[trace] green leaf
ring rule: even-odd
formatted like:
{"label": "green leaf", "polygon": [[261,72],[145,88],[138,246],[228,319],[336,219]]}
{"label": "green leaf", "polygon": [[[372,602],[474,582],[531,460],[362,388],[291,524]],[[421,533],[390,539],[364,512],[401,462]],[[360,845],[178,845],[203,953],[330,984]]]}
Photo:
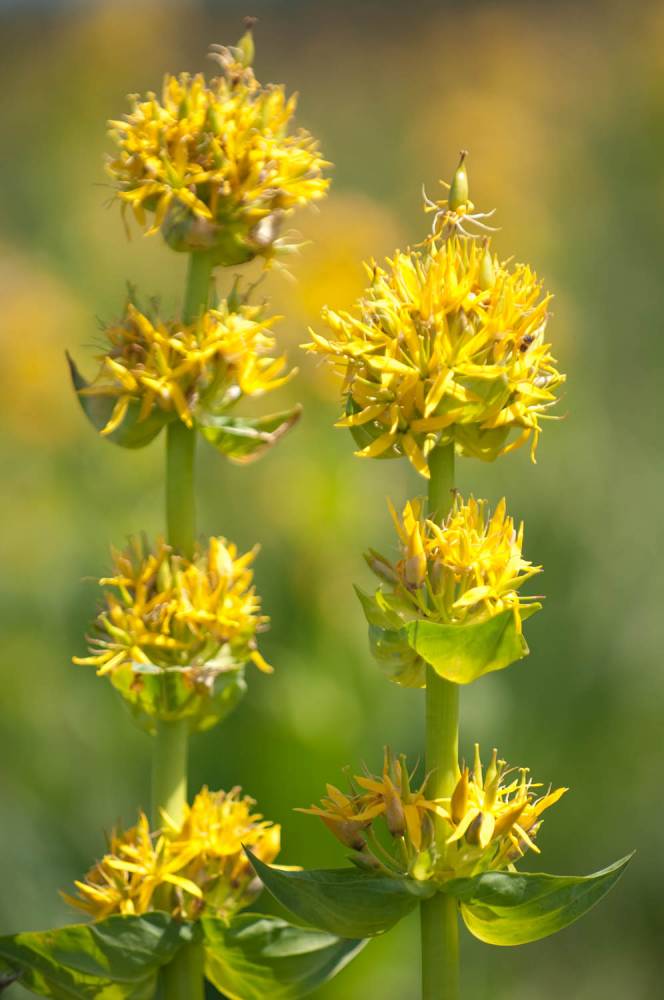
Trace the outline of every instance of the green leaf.
{"label": "green leaf", "polygon": [[398,630],[402,628],[403,622],[399,615],[386,604],[381,592],[379,591],[374,595],[368,595],[359,587],[354,585],[355,592],[362,606],[363,611],[368,624],[390,630]]}
{"label": "green leaf", "polygon": [[199,668],[160,668],[144,664],[119,667],[110,674],[111,683],[125,701],[139,727],[153,734],[157,718],[168,722],[187,719],[192,732],[206,731],[225,719],[236,707],[246,692],[246,685],[243,667],[233,667],[230,651],[224,647],[217,657]]}
{"label": "green leaf", "polygon": [[[482,623],[465,625],[442,624],[419,619],[405,626],[410,646],[444,678],[459,684],[466,684],[489,672],[502,669],[528,654],[529,650],[523,635],[517,631],[513,610],[506,610]],[[522,618],[527,618],[542,606],[532,603],[522,611]]]}
{"label": "green leaf", "polygon": [[77,924],[43,932],[27,932],[0,938],[0,963],[2,970],[20,974],[20,983],[37,994],[57,1000],[152,1000],[156,991],[159,968],[170,961],[179,948],[191,935],[191,925],[175,923],[167,913],[152,913],[142,916],[112,916],[96,924]]}
{"label": "green leaf", "polygon": [[247,850],[247,854],[258,876],[275,899],[295,916],[308,924],[342,937],[360,939],[382,933],[407,915],[422,899],[432,895],[435,890],[430,885],[410,879],[380,875],[355,869],[341,869],[302,871],[287,871],[266,865]]}
{"label": "green leaf", "polygon": [[[125,448],[137,449],[149,444],[159,433],[166,424],[175,416],[157,407],[143,420],[139,421],[140,401],[132,400],[121,424],[110,434],[104,435],[105,439]],[[102,394],[96,395],[83,394],[81,390],[86,390],[91,386],[81,374],[71,356],[67,352],[67,358],[72,383],[82,409],[97,432],[101,432],[111,418],[117,399],[116,397]]]}
{"label": "green leaf", "polygon": [[633,855],[629,855],[603,870],[588,876],[559,876],[543,874],[511,872],[488,872],[469,879],[461,879],[448,882],[443,890],[459,898],[463,919],[468,929],[477,938],[489,944],[507,946],[520,945],[544,938],[566,927],[581,917],[602,899],[619,879]]}
{"label": "green leaf", "polygon": [[232,1000],[292,1000],[310,993],[333,977],[356,955],[366,942],[339,938],[323,932],[296,927],[276,917],[242,914],[231,919],[230,924],[218,918],[203,917],[201,922],[205,940],[205,975],[221,993]]}
{"label": "green leaf", "polygon": [[368,634],[370,651],[382,672],[393,682],[405,687],[423,688],[426,684],[426,666],[423,660],[413,649],[408,640],[408,634],[405,629],[395,630],[384,629],[370,624]]}
{"label": "green leaf", "polygon": [[236,463],[244,464],[254,461],[275,444],[296,424],[301,415],[302,408],[299,404],[292,409],[263,417],[249,418],[197,414],[197,425],[201,433],[216,449]]}

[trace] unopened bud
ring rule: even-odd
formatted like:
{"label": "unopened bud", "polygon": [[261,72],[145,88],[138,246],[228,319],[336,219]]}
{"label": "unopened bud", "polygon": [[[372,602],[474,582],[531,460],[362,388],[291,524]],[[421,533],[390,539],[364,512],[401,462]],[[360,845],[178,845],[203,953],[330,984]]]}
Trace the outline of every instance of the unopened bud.
{"label": "unopened bud", "polygon": [[426,578],[427,570],[427,560],[420,533],[419,526],[415,525],[409,536],[406,554],[405,565],[405,577],[406,583],[409,587],[416,588],[420,587]]}
{"label": "unopened bud", "polygon": [[252,65],[255,54],[255,49],[253,35],[253,28],[257,21],[257,17],[248,16],[244,18],[245,32],[239,41],[237,46],[240,56],[240,61],[243,67],[248,67]]}
{"label": "unopened bud", "polygon": [[489,244],[487,239],[484,246],[484,251],[480,265],[478,285],[484,291],[491,289],[495,282],[495,274],[492,257],[490,250]]}
{"label": "unopened bud", "polygon": [[469,777],[468,767],[464,769],[457,783],[451,798],[451,813],[452,819],[455,823],[459,823],[465,815],[468,807]]}
{"label": "unopened bud", "polygon": [[406,831],[406,823],[403,805],[399,796],[395,793],[386,797],[386,807],[385,816],[388,829],[391,835],[396,838],[403,837]]}
{"label": "unopened bud", "polygon": [[349,860],[359,868],[370,871],[375,871],[383,867],[376,857],[367,850],[362,851],[355,851],[349,856]]}
{"label": "unopened bud", "polygon": [[398,576],[386,558],[373,549],[369,549],[364,558],[372,572],[387,583],[397,583],[399,579]]}
{"label": "unopened bud", "polygon": [[457,211],[468,203],[469,189],[467,170],[465,164],[465,160],[467,156],[467,151],[463,150],[460,155],[460,160],[452,181],[448,197],[448,202],[449,208],[453,211]]}
{"label": "unopened bud", "polygon": [[480,841],[480,833],[483,817],[480,812],[472,822],[468,828],[465,835],[467,842],[472,845],[478,845]]}
{"label": "unopened bud", "polygon": [[363,825],[357,822],[352,821],[334,820],[325,816],[321,816],[322,820],[334,836],[344,845],[356,851],[362,851],[366,845],[365,840],[361,833]]}

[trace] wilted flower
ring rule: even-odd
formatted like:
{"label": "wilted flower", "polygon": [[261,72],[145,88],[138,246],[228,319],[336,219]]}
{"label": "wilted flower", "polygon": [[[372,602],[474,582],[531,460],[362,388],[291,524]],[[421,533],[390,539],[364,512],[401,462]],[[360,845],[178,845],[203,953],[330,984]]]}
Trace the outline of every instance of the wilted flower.
{"label": "wilted flower", "polygon": [[483,871],[510,868],[529,849],[539,853],[539,849],[534,842],[541,825],[541,814],[561,798],[568,789],[562,787],[540,796],[535,791],[543,786],[530,781],[527,768],[520,768],[514,778],[514,769],[507,770],[505,761],[498,760],[495,748],[485,775],[483,773],[478,743],[476,744],[473,770],[464,766],[451,798],[441,800],[451,832],[447,840],[447,851],[442,862],[448,877],[469,877]]}
{"label": "wilted flower", "polygon": [[322,176],[327,163],[321,158],[316,141],[305,130],[292,131],[291,121],[296,109],[296,95],[287,98],[283,86],[259,84],[252,71],[253,45],[249,29],[237,48],[213,47],[222,73],[208,82],[202,74],[166,76],[160,99],[153,93],[130,96],[131,110],[122,120],[109,122],[110,135],[118,147],[117,153],[109,158],[107,168],[123,206],[131,208],[139,224],[152,233],[161,228],[167,241],[176,250],[219,249],[219,263],[237,264],[259,254],[271,255],[279,246],[277,239],[282,217],[296,207],[324,197],[329,181]]}
{"label": "wilted flower", "polygon": [[[433,839],[432,814],[447,815],[439,809],[437,801],[428,800],[425,793],[426,779],[419,788],[411,788],[412,779],[403,755],[397,758],[386,747],[382,774],[378,777],[368,772],[353,778],[349,795],[327,784],[327,796],[321,800],[321,805],[298,811],[319,817],[342,843],[353,850],[352,860],[361,866],[371,868],[383,868],[389,871],[409,874],[422,865],[422,853],[428,851]],[[386,849],[373,833],[372,824],[381,816],[393,843],[393,850]]]}
{"label": "wilted flower", "polygon": [[333,333],[326,337],[311,331],[312,341],[303,347],[326,357],[343,378],[345,413],[336,425],[350,428],[363,457],[406,457],[423,476],[429,477],[428,456],[436,446],[454,443],[457,453],[491,460],[524,444],[530,438],[533,458],[541,429],[540,422],[556,399],[555,390],[563,381],[544,337],[550,296],[543,295],[541,283],[527,265],[501,262],[489,246],[445,233],[430,238],[421,248],[396,252],[383,269],[374,262],[367,266],[371,284],[352,312],[323,310],[323,318]]}
{"label": "wilted flower", "polygon": [[257,857],[266,862],[272,862],[280,850],[280,827],[272,824],[253,811],[255,802],[235,788],[228,792],[211,792],[204,787],[186,812],[182,825],[177,826],[165,815],[163,829],[151,830],[147,817],[141,812],[137,825],[123,832],[114,831],[109,838],[108,852],[90,870],[83,881],[75,881],[77,896],[63,895],[70,904],[86,912],[96,921],[113,914],[140,914],[156,909],[166,910],[176,917],[194,919],[204,914],[227,917],[251,903],[261,889],[242,847],[249,846]]}
{"label": "wilted flower", "polygon": [[524,527],[522,522],[517,532],[512,517],[508,516],[504,497],[491,514],[486,501],[470,498],[467,502],[456,493],[451,512],[441,523],[424,517],[422,501],[407,501],[401,516],[389,505],[401,544],[402,558],[394,565],[372,551],[366,556],[369,566],[387,583],[397,600],[392,603],[386,594],[387,603],[402,614],[405,621],[416,617],[444,623],[467,624],[480,622],[509,609],[513,610],[519,630],[521,625],[521,613],[524,608],[532,608],[533,598],[519,593],[521,585],[542,570],[522,557]]}
{"label": "wilted flower", "polygon": [[73,662],[95,666],[99,675],[109,675],[113,684],[140,713],[164,719],[192,717],[202,729],[212,725],[235,704],[237,682],[242,686],[241,667],[250,659],[263,671],[272,671],[256,648],[256,634],[264,629],[269,619],[260,614],[260,601],[253,588],[251,567],[257,548],[239,556],[236,546],[219,537],[212,537],[206,550],[198,548],[191,560],[173,552],[161,538],[151,549],[144,538],[133,538],[125,551],[112,549],[113,575],[98,581],[104,589],[104,606],[97,617],[88,657],[76,657]]}
{"label": "wilted flower", "polygon": [[239,303],[233,308],[223,299],[216,308],[205,311],[195,322],[166,321],[142,311],[130,300],[121,321],[106,328],[104,350],[99,357],[100,367],[94,382],[79,391],[82,397],[104,397],[116,401],[101,434],[110,435],[124,422],[131,404],[137,407],[136,425],[157,415],[167,420],[177,416],[188,428],[193,426],[197,409],[220,414],[243,397],[259,396],[282,385],[294,372],[287,372],[285,355],[274,355],[275,340],[269,331],[277,317],[263,318],[262,307]]}

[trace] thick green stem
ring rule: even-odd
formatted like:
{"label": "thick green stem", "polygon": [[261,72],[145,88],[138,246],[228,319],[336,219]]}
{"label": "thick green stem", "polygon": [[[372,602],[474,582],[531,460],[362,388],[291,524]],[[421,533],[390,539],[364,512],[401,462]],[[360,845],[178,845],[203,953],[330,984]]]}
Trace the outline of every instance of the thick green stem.
{"label": "thick green stem", "polygon": [[[195,471],[196,431],[175,418],[167,427],[166,499],[167,538],[174,551],[188,558],[193,557],[196,537],[196,520],[194,483]],[[187,802],[187,773],[189,729],[187,720],[173,722],[159,721],[153,744],[152,773],[152,820],[155,828],[162,826],[161,813],[162,808],[176,824],[182,823]],[[200,946],[191,944],[182,948],[171,963],[163,968],[160,979],[162,1000],[204,1000],[203,956]],[[213,260],[208,253],[192,253],[189,259],[182,320],[187,323],[195,322],[209,304]]]}
{"label": "thick green stem", "polygon": [[166,513],[168,541],[175,551],[189,558],[193,555],[196,532],[196,516],[194,482],[196,439],[196,430],[187,428],[178,418],[167,425],[166,490]]}
{"label": "thick green stem", "polygon": [[[421,904],[422,979],[422,1000],[459,1000],[459,952],[457,904],[453,897],[438,894]],[[429,774],[428,797],[435,798],[451,796],[458,777],[458,729],[459,707],[458,686],[440,677],[431,666],[427,666],[426,685],[426,769]],[[439,520],[446,516],[452,505],[454,482],[454,446],[436,448],[429,458],[430,479],[429,486],[429,514]],[[444,862],[446,850],[445,842],[448,832],[444,818],[435,817],[435,836],[437,852]]]}
{"label": "thick green stem", "polygon": [[212,276],[214,265],[213,257],[209,251],[200,251],[189,254],[187,274],[182,316],[184,323],[193,323],[209,305]]}
{"label": "thick green stem", "polygon": [[428,514],[439,521],[447,515],[451,509],[455,484],[455,465],[454,444],[439,447],[430,453],[428,460],[430,475],[428,491]]}
{"label": "thick green stem", "polygon": [[188,724],[187,720],[173,722],[159,721],[154,739],[154,747],[152,763],[152,821],[155,828],[162,826],[161,812],[162,808],[177,824],[184,818],[184,809],[187,799]]}
{"label": "thick green stem", "polygon": [[162,969],[159,995],[162,1000],[204,1000],[205,993],[204,980],[204,961],[203,950],[200,944],[193,943],[184,945],[176,954],[173,960]]}

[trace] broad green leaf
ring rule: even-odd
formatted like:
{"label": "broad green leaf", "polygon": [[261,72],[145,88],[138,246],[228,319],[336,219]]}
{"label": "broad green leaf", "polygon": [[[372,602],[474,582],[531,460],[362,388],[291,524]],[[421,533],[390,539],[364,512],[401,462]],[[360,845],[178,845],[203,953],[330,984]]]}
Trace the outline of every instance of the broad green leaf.
{"label": "broad green leaf", "polygon": [[267,865],[246,850],[258,876],[275,899],[295,916],[310,925],[342,937],[360,939],[382,933],[407,915],[421,900],[434,892],[430,885],[409,879],[380,875],[355,869],[341,869],[302,871],[285,871]]}
{"label": "broad green leaf", "polygon": [[197,425],[202,435],[219,451],[235,462],[245,464],[254,461],[275,444],[298,422],[303,408],[298,405],[289,410],[257,418],[248,418],[197,414]]}
{"label": "broad green leaf", "polygon": [[311,992],[333,977],[359,952],[366,942],[336,937],[324,932],[297,927],[275,917],[244,914],[231,918],[230,924],[217,918],[205,917],[201,920],[205,941],[205,975],[221,993],[232,1000],[294,1000]]}
{"label": "broad green leaf", "polygon": [[568,926],[586,913],[605,896],[621,876],[632,854],[605,869],[589,876],[560,876],[530,873],[488,872],[469,879],[454,880],[446,884],[444,891],[459,898],[464,923],[473,935],[486,943],[505,946],[520,945],[546,937]]}
{"label": "broad green leaf", "polygon": [[190,925],[175,923],[167,913],[153,913],[142,916],[113,916],[96,924],[77,924],[43,932],[27,932],[0,938],[0,968],[19,974],[21,984],[38,995],[60,1000],[152,1000],[156,991],[159,968],[170,961],[179,948],[191,934]]}
{"label": "broad green leaf", "polygon": [[[506,610],[482,623],[465,625],[442,624],[423,620],[408,623],[405,628],[411,646],[441,677],[459,684],[467,684],[486,673],[502,669],[528,654],[529,650],[523,635],[517,631],[514,615],[511,610]],[[532,603],[522,611],[522,618],[527,618],[542,606]]]}
{"label": "broad green leaf", "polygon": [[[139,421],[140,403],[136,401],[131,401],[122,423],[110,435],[104,435],[105,439],[125,448],[138,449],[150,443],[170,420],[174,419],[174,415],[156,407],[146,419]],[[113,396],[101,394],[89,395],[81,392],[90,385],[80,373],[71,356],[67,354],[71,380],[82,409],[97,432],[101,432],[110,420],[117,398]]]}

